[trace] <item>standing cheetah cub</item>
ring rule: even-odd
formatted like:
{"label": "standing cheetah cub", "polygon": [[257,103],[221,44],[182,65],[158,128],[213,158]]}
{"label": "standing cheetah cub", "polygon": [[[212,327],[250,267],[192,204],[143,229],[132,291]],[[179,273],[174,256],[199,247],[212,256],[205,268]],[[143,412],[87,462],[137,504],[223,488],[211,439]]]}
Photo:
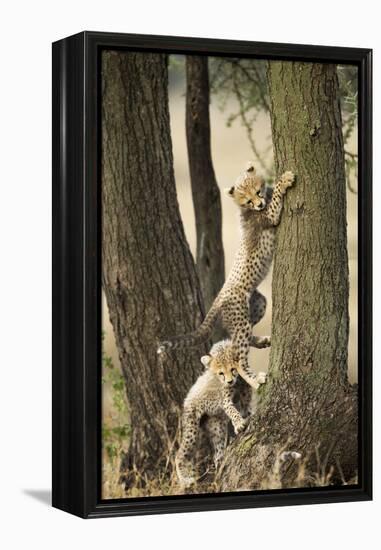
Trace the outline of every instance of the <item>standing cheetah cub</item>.
{"label": "standing cheetah cub", "polygon": [[[181,486],[188,487],[195,482],[195,474],[192,462],[195,453],[201,423],[206,432],[214,451],[214,462],[217,467],[222,458],[227,442],[229,418],[232,423],[236,434],[245,428],[247,421],[246,417],[250,412],[250,406],[252,398],[252,388],[238,377],[238,363],[234,357],[232,342],[228,339],[215,344],[208,355],[202,356],[201,361],[207,369],[197,380],[190,390],[185,400],[182,421],[182,441],[175,460],[177,473]],[[266,373],[259,373],[256,379],[256,389],[266,381]],[[257,348],[257,338],[250,343]],[[263,347],[261,341],[258,347]]]}
{"label": "standing cheetah cub", "polygon": [[159,354],[175,348],[199,345],[209,338],[217,318],[221,316],[223,324],[232,339],[239,361],[237,370],[247,383],[254,387],[256,386],[256,379],[248,364],[248,355],[253,326],[258,323],[265,313],[266,299],[257,289],[267,274],[272,260],[274,241],[274,229],[279,224],[283,203],[283,198],[288,188],[292,186],[295,178],[292,172],[285,172],[276,184],[270,202],[266,204],[264,180],[256,175],[253,163],[249,162],[244,172],[227,192],[233,199],[240,209],[241,241],[231,272],[200,327],[193,333],[162,342],[158,349]]}

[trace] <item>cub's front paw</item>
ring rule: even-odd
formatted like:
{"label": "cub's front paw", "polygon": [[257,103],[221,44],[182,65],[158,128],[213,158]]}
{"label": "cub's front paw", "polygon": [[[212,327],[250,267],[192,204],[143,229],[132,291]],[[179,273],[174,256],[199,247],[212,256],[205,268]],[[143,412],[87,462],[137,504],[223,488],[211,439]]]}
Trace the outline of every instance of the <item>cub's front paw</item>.
{"label": "cub's front paw", "polygon": [[285,171],[282,175],[280,179],[281,188],[284,193],[285,191],[295,183],[295,177],[294,173],[290,171]]}
{"label": "cub's front paw", "polygon": [[263,372],[259,372],[257,376],[257,381],[259,385],[262,384],[266,383],[267,379],[267,373]]}
{"label": "cub's front paw", "polygon": [[234,423],[234,431],[236,435],[241,432],[245,429],[248,423],[248,419],[246,418],[247,419],[242,418],[242,419]]}

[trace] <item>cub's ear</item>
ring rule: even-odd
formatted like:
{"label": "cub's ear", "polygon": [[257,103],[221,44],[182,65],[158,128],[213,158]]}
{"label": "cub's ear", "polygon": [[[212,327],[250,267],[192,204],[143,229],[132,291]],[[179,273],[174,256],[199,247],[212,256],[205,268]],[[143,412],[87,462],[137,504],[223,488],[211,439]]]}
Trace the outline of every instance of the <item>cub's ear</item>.
{"label": "cub's ear", "polygon": [[253,161],[248,161],[246,164],[246,168],[245,170],[253,175],[256,173]]}
{"label": "cub's ear", "polygon": [[234,194],[235,187],[233,186],[229,188],[225,188],[224,190],[225,194],[229,196],[233,196]]}
{"label": "cub's ear", "polygon": [[204,366],[204,367],[208,368],[212,358],[211,357],[210,355],[206,355],[201,357],[201,362]]}

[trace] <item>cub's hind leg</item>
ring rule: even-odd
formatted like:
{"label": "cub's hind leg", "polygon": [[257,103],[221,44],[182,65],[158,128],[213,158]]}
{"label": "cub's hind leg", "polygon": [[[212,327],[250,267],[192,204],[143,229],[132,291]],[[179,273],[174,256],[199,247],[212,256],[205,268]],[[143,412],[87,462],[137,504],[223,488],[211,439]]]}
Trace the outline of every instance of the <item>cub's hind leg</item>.
{"label": "cub's hind leg", "polygon": [[266,311],[267,301],[266,297],[257,290],[254,290],[250,298],[249,304],[249,308],[250,320],[253,326],[260,322],[264,316]]}
{"label": "cub's hind leg", "polygon": [[[266,297],[257,290],[254,290],[249,302],[249,308],[250,320],[253,326],[260,322],[264,315],[265,315],[267,303]],[[251,347],[261,348],[265,348],[271,346],[271,341],[270,336],[252,336],[250,344]]]}
{"label": "cub's hind leg", "polygon": [[180,446],[175,459],[176,470],[179,481],[182,486],[187,487],[191,486],[196,481],[194,464],[191,462],[194,458],[199,428],[199,423],[200,419],[198,414],[192,410],[186,411],[185,409],[182,420],[182,438]]}
{"label": "cub's hind leg", "polygon": [[253,412],[251,407],[253,395],[254,393],[252,387],[250,386],[243,380],[238,379],[235,386],[235,390],[234,403],[242,417],[245,418],[249,417]]}
{"label": "cub's hind leg", "polygon": [[252,332],[252,326],[250,318],[249,305],[246,297],[235,298],[225,302],[223,312],[223,321],[224,325],[228,330],[233,342],[233,349],[238,361],[238,371],[242,378],[251,386],[257,389],[258,385],[255,374],[250,368],[248,362],[248,356],[250,347]]}
{"label": "cub's hind leg", "polygon": [[213,458],[216,471],[221,463],[227,444],[228,432],[228,422],[225,414],[216,414],[208,417],[205,423],[205,428],[210,442],[213,448],[214,454]]}

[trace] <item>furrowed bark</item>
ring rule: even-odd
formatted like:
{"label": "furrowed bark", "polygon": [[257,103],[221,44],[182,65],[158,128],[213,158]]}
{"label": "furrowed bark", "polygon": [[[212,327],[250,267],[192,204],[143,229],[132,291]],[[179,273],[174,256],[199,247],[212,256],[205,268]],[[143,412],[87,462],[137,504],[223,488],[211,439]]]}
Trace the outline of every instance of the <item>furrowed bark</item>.
{"label": "furrowed bark", "polygon": [[[357,469],[357,390],[349,385],[347,377],[348,327],[348,269],[346,223],[346,193],[342,126],[336,69],[334,65],[311,63],[272,62],[268,66],[268,80],[270,88],[272,133],[277,173],[292,169],[297,177],[295,186],[287,194],[281,223],[277,230],[276,249],[274,253],[272,339],[268,382],[263,390],[258,411],[246,432],[235,440],[229,449],[219,478],[220,488],[226,490],[317,485],[354,480]],[[284,451],[298,451],[303,455],[301,460],[282,460]]]}
{"label": "furrowed bark", "polygon": [[127,487],[136,471],[141,478],[156,478],[164,473],[170,445],[175,438],[180,410],[184,397],[200,371],[200,350],[187,350],[160,362],[156,352],[158,340],[170,335],[193,331],[203,319],[203,304],[195,267],[185,236],[176,197],[169,119],[167,84],[167,57],[161,54],[106,51],[102,57],[102,279],[126,385],[131,415],[132,433],[129,453],[124,465]]}

